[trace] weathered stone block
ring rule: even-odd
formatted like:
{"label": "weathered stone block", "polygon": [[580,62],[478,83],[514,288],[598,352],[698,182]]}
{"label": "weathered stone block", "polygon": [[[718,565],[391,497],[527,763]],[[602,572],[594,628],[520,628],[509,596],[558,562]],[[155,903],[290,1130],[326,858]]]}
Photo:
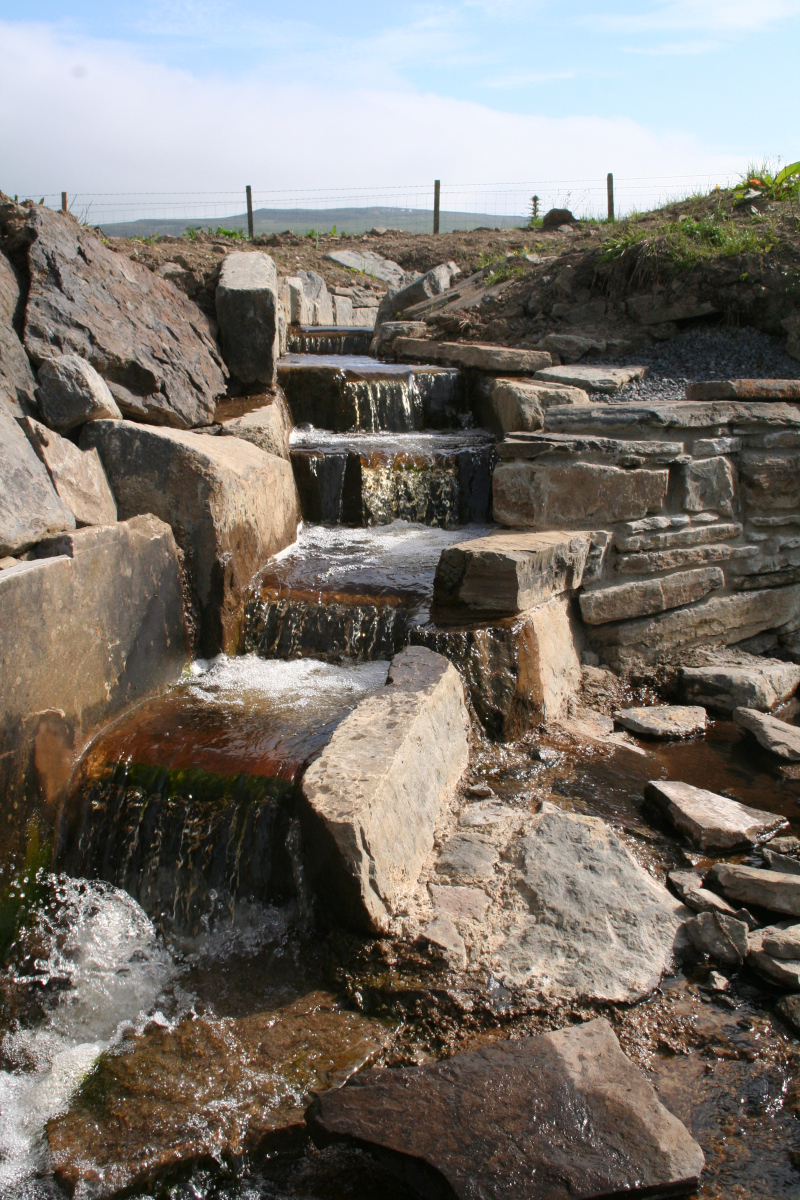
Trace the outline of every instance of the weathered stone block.
{"label": "weathered stone block", "polygon": [[221,421],[223,435],[231,435],[250,442],[263,451],[288,460],[289,456],[289,442],[293,424],[287,401],[281,389],[277,388],[273,397],[263,397],[266,403],[240,416]]}
{"label": "weathered stone block", "polygon": [[334,294],[331,298],[333,314],[333,321],[334,325],[342,327],[351,327],[353,319],[353,306],[351,298]]}
{"label": "weathered stone block", "polygon": [[785,509],[796,509],[800,503],[797,480],[800,476],[800,453],[789,450],[779,450],[763,451],[749,450],[741,453],[739,460],[739,468],[745,504],[749,513],[770,512]]}
{"label": "weathered stone block", "polygon": [[800,666],[780,661],[754,658],[748,663],[721,663],[681,668],[680,684],[683,697],[722,711],[731,712],[736,709],[752,709],[765,712],[790,699],[800,684]]}
{"label": "weathered stone block", "polygon": [[734,710],[733,715],[734,722],[753,734],[761,746],[780,757],[792,761],[800,761],[800,728],[779,719],[753,709],[739,707]]}
{"label": "weathered stone block", "polygon": [[55,492],[49,476],[13,415],[9,407],[4,404],[0,406],[0,557],[18,554],[45,537],[64,530],[75,528],[75,517]]}
{"label": "weathered stone block", "polygon": [[229,253],[223,261],[215,296],[216,311],[225,360],[233,376],[242,384],[272,387],[276,378],[276,365],[279,354],[278,335],[278,280],[274,261],[264,252],[241,252]]}
{"label": "weathered stone block", "polygon": [[504,440],[498,443],[497,452],[502,459],[535,458],[546,455],[562,457],[567,456],[598,461],[607,466],[639,467],[644,466],[666,465],[676,461],[683,455],[683,443],[654,440],[641,440],[615,439],[584,434],[568,434],[517,430],[507,435]]}
{"label": "weathered stone block", "polygon": [[603,1019],[532,1038],[492,1044],[425,1067],[370,1071],[354,1078],[347,1087],[321,1096],[308,1114],[313,1136],[321,1142],[345,1139],[357,1145],[372,1145],[405,1161],[407,1176],[421,1181],[427,1195],[449,1195],[457,1200],[494,1199],[513,1195],[514,1200],[563,1200],[574,1195],[589,1200],[625,1194],[678,1195],[694,1191],[704,1164],[703,1152],[679,1120],[664,1108],[644,1076],[622,1052],[608,1022]]}
{"label": "weathered stone block", "polygon": [[31,444],[47,470],[57,494],[73,514],[78,526],[113,524],[117,519],[116,503],[96,448],[83,452],[70,441],[30,418],[26,418],[24,426]]}
{"label": "weathered stone block", "polygon": [[689,512],[715,511],[730,516],[733,512],[733,505],[736,492],[736,477],[732,463],[727,457],[717,456],[693,461],[683,467],[683,494],[682,507]]}
{"label": "weathered stone block", "polygon": [[394,343],[394,352],[399,359],[421,362],[433,362],[497,373],[532,375],[541,369],[550,365],[551,357],[548,352],[510,348],[490,344],[472,343],[440,342],[425,339],[397,338]]}
{"label": "weathered stone block", "polygon": [[583,365],[571,365],[569,366],[547,367],[537,371],[536,378],[548,382],[557,383],[580,388],[588,392],[606,394],[616,394],[628,383],[644,377],[647,371],[647,367],[606,367]]}
{"label": "weathered stone block", "polygon": [[30,282],[25,317],[25,347],[35,364],[71,352],[90,362],[105,379],[124,414],[155,423],[183,427],[210,423],[217,399],[226,389],[226,376],[207,317],[182,291],[141,265],[103,245],[92,230],[81,226],[73,217],[38,205],[6,213],[28,245]]}
{"label": "weathered stone block", "polygon": [[0,402],[6,403],[16,418],[34,414],[36,410],[35,395],[36,382],[29,361],[16,329],[21,328],[20,307],[21,288],[16,273],[7,257],[0,250]]}
{"label": "weathered stone block", "polygon": [[5,858],[24,850],[27,822],[38,814],[47,832],[55,817],[55,807],[70,774],[72,762],[87,736],[126,706],[158,690],[179,677],[188,654],[178,554],[170,527],[150,515],[110,526],[89,528],[60,536],[39,550],[48,556],[0,572],[0,793],[4,798],[4,817],[0,825],[0,852]]}
{"label": "weathered stone block", "polygon": [[656,705],[647,707],[624,709],[614,713],[614,720],[628,731],[643,737],[662,739],[682,738],[706,731],[707,716],[705,708],[693,706]]}
{"label": "weathered stone block", "polygon": [[595,463],[512,461],[498,464],[494,476],[494,517],[500,524],[536,528],[582,526],[637,518],[662,508],[667,492],[669,473],[666,469],[627,470]]}
{"label": "weathered stone block", "polygon": [[500,533],[458,544],[443,550],[437,569],[434,587],[434,602],[438,607],[507,614],[531,609],[557,595],[576,589],[580,586],[590,546],[590,537],[585,534],[543,532],[539,533]]}
{"label": "weathered stone block", "polygon": [[754,845],[774,835],[779,829],[788,827],[788,822],[782,817],[766,811],[754,809],[729,798],[683,782],[658,780],[649,782],[645,789],[645,799],[665,815],[692,844],[704,850],[724,851],[747,845]]}
{"label": "weathered stone block", "polygon": [[291,465],[239,438],[211,436],[144,426],[128,422],[96,421],[84,427],[81,444],[86,448],[97,447],[117,501],[120,518],[150,511],[170,524],[184,553],[198,609],[200,647],[206,655],[237,646],[241,608],[245,592],[255,573],[273,554],[295,541],[299,519],[299,506]]}
{"label": "weathered stone block", "polygon": [[715,864],[709,871],[708,879],[717,885],[729,899],[764,908],[774,912],[800,917],[800,875],[788,874],[724,862]]}
{"label": "weathered stone block", "polygon": [[596,625],[608,622],[629,619],[680,607],[697,601],[716,589],[724,586],[724,575],[718,567],[708,567],[696,570],[680,572],[661,578],[640,581],[584,592],[579,598],[582,617],[588,624]]}
{"label": "weathered stone block", "polygon": [[701,381],[688,385],[685,390],[686,399],[690,401],[703,401],[725,399],[758,400],[775,401],[800,399],[800,380],[747,379]]}
{"label": "weathered stone block", "polygon": [[312,880],[325,910],[347,924],[369,931],[386,930],[404,899],[412,894],[424,862],[433,847],[435,830],[468,762],[469,721],[463,685],[452,663],[422,647],[412,647],[394,658],[388,685],[363,701],[339,726],[322,754],[307,771],[301,787],[309,836],[306,843]]}
{"label": "weathered stone block", "polygon": [[37,395],[39,410],[45,423],[58,432],[65,433],[93,419],[121,419],[122,415],[105,381],[86,360],[74,354],[67,354],[44,362],[38,372],[39,387]]}

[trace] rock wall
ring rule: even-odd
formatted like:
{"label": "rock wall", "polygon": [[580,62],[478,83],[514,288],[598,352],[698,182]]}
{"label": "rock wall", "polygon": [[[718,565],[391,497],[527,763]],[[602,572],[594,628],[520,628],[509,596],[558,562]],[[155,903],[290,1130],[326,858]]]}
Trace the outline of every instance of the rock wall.
{"label": "rock wall", "polygon": [[789,403],[690,401],[680,403],[571,405],[546,409],[544,431],[513,433],[497,447],[501,459],[494,476],[494,517],[506,526],[542,530],[585,530],[591,537],[595,567],[590,580],[584,577],[579,599],[586,636],[602,661],[623,669],[679,657],[687,647],[702,644],[739,645],[797,660],[800,653],[800,409]]}

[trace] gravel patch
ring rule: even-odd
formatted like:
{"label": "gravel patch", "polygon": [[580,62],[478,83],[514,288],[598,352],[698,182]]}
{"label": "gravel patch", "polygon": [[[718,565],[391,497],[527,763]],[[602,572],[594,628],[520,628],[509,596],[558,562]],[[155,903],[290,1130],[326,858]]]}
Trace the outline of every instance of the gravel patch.
{"label": "gravel patch", "polygon": [[612,399],[619,402],[682,401],[686,384],[704,380],[737,378],[800,379],[800,363],[786,354],[779,339],[751,328],[737,330],[709,328],[690,330],[665,342],[655,344],[628,357],[613,360],[613,365],[647,365],[649,369],[646,378],[628,385]]}

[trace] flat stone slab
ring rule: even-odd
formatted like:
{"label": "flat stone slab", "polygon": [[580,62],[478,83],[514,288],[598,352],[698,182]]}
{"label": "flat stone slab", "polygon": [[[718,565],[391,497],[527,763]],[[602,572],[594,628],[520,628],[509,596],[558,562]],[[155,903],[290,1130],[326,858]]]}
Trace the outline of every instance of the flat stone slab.
{"label": "flat stone slab", "polygon": [[506,915],[495,910],[489,915],[498,940],[491,962],[496,976],[546,996],[582,997],[620,1002],[637,1000],[654,989],[671,958],[677,929],[688,915],[686,909],[633,859],[628,850],[601,819],[573,815],[546,801],[519,838],[511,843],[507,853],[521,864],[512,878],[524,902]]}
{"label": "flat stone slab", "polygon": [[401,338],[394,340],[393,351],[397,357],[414,361],[445,363],[459,367],[476,369],[492,373],[500,373],[532,375],[551,363],[551,355],[545,351],[527,350],[477,343],[439,342],[427,339]]}
{"label": "flat stone slab", "polygon": [[325,254],[324,258],[348,269],[380,279],[399,289],[405,286],[415,278],[415,274],[407,272],[398,264],[379,255],[373,251],[341,250]]}
{"label": "flat stone slab", "polygon": [[734,722],[752,733],[763,747],[780,757],[792,761],[800,761],[800,728],[790,724],[768,714],[746,708],[736,708],[733,714]]}
{"label": "flat stone slab", "polygon": [[640,518],[662,509],[667,494],[669,470],[665,468],[628,470],[600,463],[564,462],[537,459],[532,461],[501,461],[495,469],[493,484],[495,521],[508,526],[543,528],[575,528]]}
{"label": "flat stone slab", "polygon": [[547,411],[546,427],[548,431],[573,432],[592,432],[614,436],[623,436],[630,431],[640,438],[644,429],[665,430],[717,430],[722,426],[735,426],[737,433],[749,426],[766,426],[773,430],[793,430],[800,427],[800,413],[796,405],[785,402],[722,401],[682,402],[659,401],[648,403],[605,404],[552,408]]}
{"label": "flat stone slab", "polygon": [[337,1011],[333,996],[314,992],[281,1009],[240,1018],[192,1017],[171,1027],[151,1026],[143,1034],[126,1036],[117,1052],[110,1051],[99,1058],[92,1077],[97,1086],[76,1096],[67,1112],[50,1122],[47,1133],[56,1179],[72,1193],[105,1198],[125,1189],[143,1189],[163,1175],[204,1159],[233,1159],[247,1153],[284,1146],[289,1138],[303,1139],[305,1109],[311,1095],[339,1085],[372,1060],[391,1038],[391,1028],[358,1013]]}
{"label": "flat stone slab", "polygon": [[686,667],[679,672],[682,698],[696,701],[709,707],[730,713],[739,708],[765,712],[790,699],[800,684],[800,666],[778,660],[765,659],[742,665],[729,664]]}
{"label": "flat stone slab", "polygon": [[583,621],[591,625],[636,618],[681,607],[696,602],[724,585],[724,575],[720,568],[713,566],[678,572],[661,578],[633,582],[584,592],[578,597]]}
{"label": "flat stone slab", "polygon": [[702,381],[688,385],[685,390],[686,399],[690,401],[702,401],[724,399],[759,400],[776,401],[800,399],[800,379],[783,380],[767,379],[731,379]]}
{"label": "flat stone slab", "polygon": [[628,731],[642,736],[663,739],[688,737],[706,730],[707,716],[705,709],[701,707],[671,706],[653,706],[615,711],[614,720]]}
{"label": "flat stone slab", "polygon": [[541,1036],[493,1044],[429,1066],[364,1072],[337,1092],[323,1094],[308,1112],[312,1136],[321,1143],[342,1139],[405,1157],[409,1171],[426,1172],[425,1195],[448,1195],[463,1200],[591,1200],[620,1195],[680,1195],[694,1191],[704,1164],[703,1154],[680,1121],[663,1107],[641,1071],[624,1055],[608,1021],[601,1019]]}
{"label": "flat stone slab", "polygon": [[322,754],[305,773],[302,786],[304,818],[309,830],[309,871],[323,906],[349,925],[372,931],[386,930],[403,899],[413,892],[423,865],[434,846],[434,832],[468,762],[469,722],[463,683],[452,663],[424,647],[415,645],[394,658],[387,685],[366,699],[339,725]]}
{"label": "flat stone slab", "polygon": [[769,927],[751,933],[748,940],[749,950],[747,964],[763,975],[773,984],[796,991],[800,991],[800,947],[796,943],[796,934],[791,947],[794,957],[789,957],[786,953],[775,954],[775,945],[782,951],[790,948],[775,936],[783,931],[778,927]]}
{"label": "flat stone slab", "polygon": [[501,532],[454,545],[443,550],[437,569],[434,586],[434,601],[437,607],[466,609],[478,612],[511,614],[530,609],[552,597],[579,588],[592,541],[587,534],[560,531],[536,533]]}
{"label": "flat stone slab", "polygon": [[649,368],[642,366],[620,367],[607,367],[583,365],[563,365],[547,367],[537,371],[536,378],[542,380],[581,388],[588,392],[607,394],[615,394],[632,381],[644,378]]}
{"label": "flat stone slab", "polygon": [[659,440],[622,440],[584,434],[570,434],[537,432],[534,425],[529,433],[523,426],[511,433],[497,444],[497,453],[501,459],[515,459],[536,458],[548,455],[592,457],[600,459],[607,465],[637,466],[651,464],[668,464],[676,461],[684,452],[684,443]]}
{"label": "flat stone slab", "polygon": [[645,787],[645,799],[662,812],[691,843],[702,849],[725,851],[739,846],[757,844],[789,824],[784,818],[766,811],[754,809],[707,790],[679,781],[652,780]]}
{"label": "flat stone slab", "polygon": [[729,900],[762,907],[774,912],[800,917],[800,876],[723,862],[715,864],[709,872],[708,880],[716,884]]}

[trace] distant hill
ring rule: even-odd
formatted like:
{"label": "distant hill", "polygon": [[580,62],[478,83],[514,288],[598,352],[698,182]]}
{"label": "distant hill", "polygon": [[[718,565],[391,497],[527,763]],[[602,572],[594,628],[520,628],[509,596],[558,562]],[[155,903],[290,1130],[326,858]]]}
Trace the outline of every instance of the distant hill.
{"label": "distant hill", "polygon": [[[424,209],[370,207],[366,208],[297,209],[254,209],[254,233],[260,235],[290,231],[301,236],[310,232],[328,233],[335,227],[338,233],[362,234],[374,228],[386,227],[413,233],[432,232],[432,212]],[[214,230],[218,228],[247,231],[246,212],[220,218],[167,219],[147,218],[124,222],[104,223],[100,226],[108,237],[146,237],[159,234],[178,236],[193,228]],[[440,215],[440,229],[442,233],[479,228],[502,228],[526,226],[528,218],[522,215],[505,215],[443,211]]]}

